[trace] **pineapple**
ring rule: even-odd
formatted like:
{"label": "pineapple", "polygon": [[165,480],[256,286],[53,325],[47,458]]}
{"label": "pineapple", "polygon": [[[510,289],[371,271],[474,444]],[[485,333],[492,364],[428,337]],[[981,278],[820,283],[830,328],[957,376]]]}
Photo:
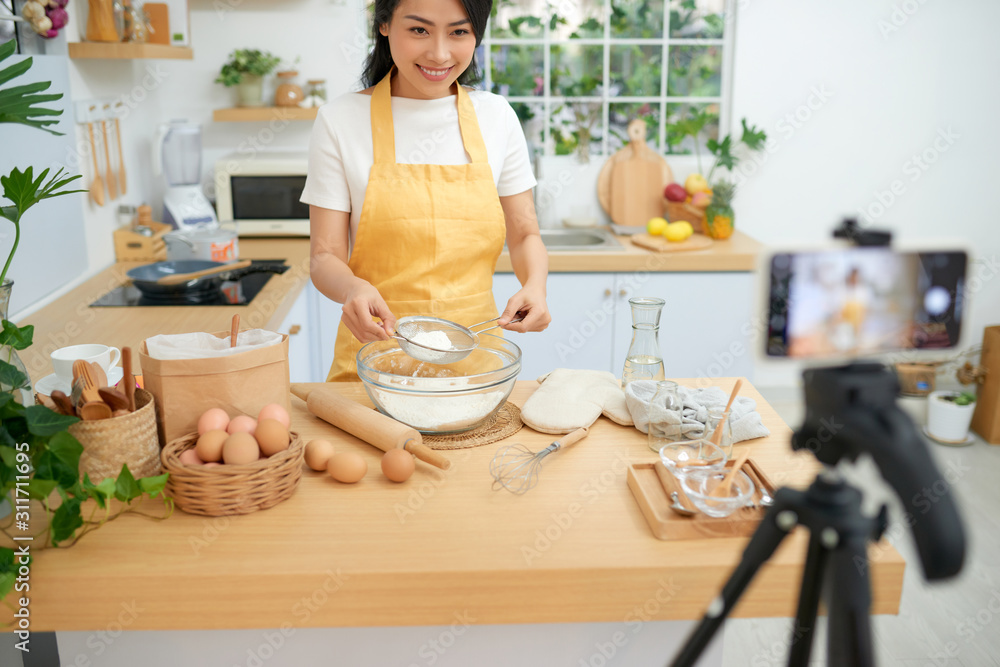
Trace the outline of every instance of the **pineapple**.
{"label": "pineapple", "polygon": [[728,239],[732,234],[733,230],[734,214],[731,204],[737,187],[729,181],[719,181],[714,185],[711,202],[706,209],[706,223],[708,235],[714,239]]}

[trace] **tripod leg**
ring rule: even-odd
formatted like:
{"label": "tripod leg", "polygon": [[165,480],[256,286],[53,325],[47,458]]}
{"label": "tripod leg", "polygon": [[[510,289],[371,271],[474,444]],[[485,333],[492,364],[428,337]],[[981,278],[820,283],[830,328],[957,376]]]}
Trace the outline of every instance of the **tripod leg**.
{"label": "tripod leg", "polygon": [[822,546],[820,534],[811,533],[806,562],[804,567],[796,616],[791,635],[788,662],[788,666],[807,666],[809,661],[818,612],[818,606],[822,591],[823,574],[829,552]]}
{"label": "tripod leg", "polygon": [[[782,500],[798,492],[782,489],[776,494],[776,501],[764,517],[745,549],[740,562],[721,591],[720,596],[712,601],[702,620],[694,630],[672,663],[672,667],[686,667],[693,666],[762,564],[767,561],[781,542],[795,525],[794,514],[788,511],[789,504]],[[786,522],[784,518],[791,514],[791,520]]]}
{"label": "tripod leg", "polygon": [[874,667],[874,662],[869,614],[871,603],[871,596],[867,554],[867,538],[869,531],[860,531],[844,536],[845,540],[830,556],[830,599],[828,607],[828,667]]}

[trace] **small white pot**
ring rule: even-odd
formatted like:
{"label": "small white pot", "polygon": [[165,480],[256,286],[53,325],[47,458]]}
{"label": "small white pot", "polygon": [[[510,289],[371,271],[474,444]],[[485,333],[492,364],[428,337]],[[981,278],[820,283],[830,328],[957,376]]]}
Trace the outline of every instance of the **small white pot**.
{"label": "small white pot", "polygon": [[968,438],[969,430],[975,407],[975,402],[968,405],[957,405],[952,402],[938,398],[949,395],[956,396],[961,392],[951,391],[934,391],[929,394],[927,400],[927,433],[933,438],[945,443],[964,444]]}

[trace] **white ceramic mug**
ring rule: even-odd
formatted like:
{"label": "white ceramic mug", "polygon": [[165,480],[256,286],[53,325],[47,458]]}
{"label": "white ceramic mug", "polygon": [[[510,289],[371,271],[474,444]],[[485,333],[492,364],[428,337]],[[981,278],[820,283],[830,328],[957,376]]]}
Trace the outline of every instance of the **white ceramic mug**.
{"label": "white ceramic mug", "polygon": [[111,368],[117,365],[121,358],[121,349],[101,344],[82,344],[57,349],[49,355],[56,375],[66,383],[71,383],[73,378],[72,366],[77,359],[97,363],[108,374]]}

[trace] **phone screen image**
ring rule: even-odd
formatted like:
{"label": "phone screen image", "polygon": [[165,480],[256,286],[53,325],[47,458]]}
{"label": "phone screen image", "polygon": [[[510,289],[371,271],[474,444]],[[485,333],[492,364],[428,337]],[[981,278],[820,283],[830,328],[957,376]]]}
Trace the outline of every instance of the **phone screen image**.
{"label": "phone screen image", "polygon": [[811,358],[861,355],[908,349],[945,349],[957,346],[961,328],[962,300],[967,258],[965,252],[955,251],[901,253],[881,247],[776,254],[770,260],[767,355],[772,357]]}

